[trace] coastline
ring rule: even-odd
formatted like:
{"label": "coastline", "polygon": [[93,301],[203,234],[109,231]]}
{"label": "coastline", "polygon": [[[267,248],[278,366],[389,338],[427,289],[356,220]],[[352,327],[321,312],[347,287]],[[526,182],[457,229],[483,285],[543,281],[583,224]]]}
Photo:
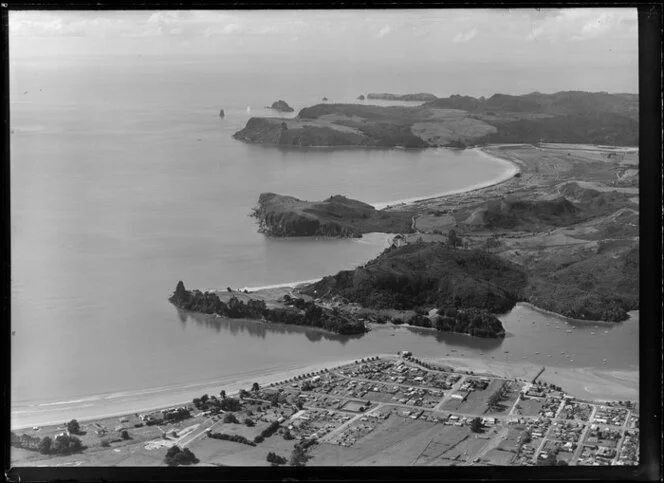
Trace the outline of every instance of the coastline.
{"label": "coastline", "polygon": [[[249,379],[244,376],[240,379],[227,382],[221,381],[203,383],[199,386],[182,388],[175,397],[172,392],[167,391],[158,398],[150,397],[152,402],[126,401],[114,410],[103,412],[102,408],[85,410],[85,407],[53,409],[50,415],[29,422],[14,424],[15,417],[12,413],[10,424],[12,431],[28,430],[33,426],[57,426],[70,419],[76,419],[80,422],[86,422],[138,413],[148,412],[191,403],[192,399],[203,394],[217,394],[220,389],[224,389],[228,395],[237,395],[241,389],[249,389],[255,381],[262,386],[282,382],[299,375],[335,368],[352,363],[360,359],[341,359],[287,368],[285,367]],[[578,398],[597,401],[638,400],[639,394],[639,371],[602,370],[589,367],[567,368],[544,366],[546,371],[537,379],[561,386],[566,392]],[[476,374],[507,378],[514,378],[530,381],[538,373],[542,366],[527,362],[509,362],[487,361],[480,359],[453,357],[423,358],[423,360],[451,367],[458,372],[472,371]],[[396,357],[395,354],[366,354],[365,357]],[[91,401],[95,397],[87,397],[77,401]],[[44,405],[56,406],[63,403],[55,402]]]}
{"label": "coastline", "polygon": [[[254,382],[264,385],[286,379],[296,375],[317,370],[327,367],[336,367],[352,361],[323,362],[289,369],[281,368],[269,373],[264,372],[251,379],[239,379],[247,376],[241,375],[233,376],[228,381],[204,382],[183,387],[160,390],[143,389],[143,396],[126,396],[139,401],[126,401],[108,414],[102,412],[103,408],[94,408],[95,404],[89,404],[75,408],[57,407],[59,405],[65,406],[68,402],[58,403],[49,403],[49,407],[56,407],[43,416],[45,422],[33,423],[43,425],[61,424],[65,420],[75,418],[81,421],[120,416],[130,413],[149,411],[192,402],[192,398],[207,393],[215,394],[223,387],[229,394],[236,393],[242,388],[248,388]],[[591,367],[570,369],[554,367],[546,371],[542,379],[557,384],[578,397],[595,398],[592,394],[602,395],[610,400],[612,395],[617,399],[626,399],[625,395],[634,393],[638,399],[638,371],[608,371]],[[431,196],[416,197],[405,200],[389,202],[384,204],[407,204],[438,199],[457,194],[474,192],[499,185],[515,177],[521,170],[515,162],[488,153],[482,148],[477,147],[471,149],[504,165],[507,169],[502,175],[492,180],[465,188],[446,192]],[[314,282],[320,279],[298,281],[255,287],[245,287],[239,290],[258,291],[283,288],[294,288],[301,284]],[[496,369],[496,362],[477,359],[472,367],[489,368],[493,374]],[[11,408],[10,424],[13,430],[32,427],[33,422],[13,426],[16,412]],[[532,308],[547,314],[576,322],[577,320],[522,302]],[[73,402],[106,401],[100,396],[89,396]],[[528,363],[513,363],[517,368],[510,373],[520,373]],[[614,324],[610,322],[579,320],[577,322]],[[513,144],[498,144],[487,147],[500,149],[501,146],[512,146]],[[90,414],[82,416],[76,416],[77,412]],[[383,203],[374,203],[373,207],[377,207]],[[469,364],[470,360],[464,359],[465,364]],[[446,362],[454,358],[444,358]],[[158,396],[154,394],[159,392],[164,392]]]}
{"label": "coastline", "polygon": [[[106,418],[119,417],[129,414],[154,411],[180,405],[190,404],[193,398],[206,394],[218,394],[221,389],[225,390],[228,395],[237,395],[241,389],[249,389],[254,382],[264,386],[289,379],[298,375],[353,363],[356,359],[342,359],[310,364],[285,366],[269,372],[261,371],[261,375],[249,378],[248,375],[232,376],[226,380],[204,382],[160,391],[159,388],[143,390],[133,395],[127,395],[125,401],[120,400],[116,409],[105,411],[101,408],[94,408],[95,404],[58,408],[58,406],[65,406],[67,402],[46,403],[37,406],[47,406],[56,408],[48,410],[48,414],[41,417],[35,415],[30,422],[15,423],[17,410],[10,409],[10,427],[12,431],[29,429],[33,426],[48,426],[59,425],[68,420],[76,419],[80,422],[92,421]],[[104,402],[111,398],[104,398],[100,395],[80,398],[69,402],[90,402],[95,401]],[[385,354],[371,354],[370,356],[385,356]],[[164,392],[158,396],[154,397],[156,392]]]}
{"label": "coastline", "polygon": [[[559,318],[564,321],[569,321],[577,323],[588,324],[601,324],[611,326],[622,322],[614,322],[598,320],[582,319],[571,318],[561,314],[545,309],[539,307],[529,302],[518,302],[517,305],[520,304],[540,313]],[[628,320],[633,316],[628,313]]]}
{"label": "coastline", "polygon": [[[513,162],[507,159],[498,157],[488,153],[482,148],[477,147],[468,149],[482,156],[498,162],[503,165],[506,169],[501,175],[491,180],[484,182],[475,184],[465,188],[448,191],[436,194],[414,197],[398,200],[384,202],[370,203],[375,208],[379,210],[400,205],[407,205],[423,201],[430,201],[452,195],[475,192],[483,189],[496,186],[510,180],[521,172],[521,168]],[[493,147],[499,147],[502,145],[493,145]],[[444,148],[435,148],[438,149],[446,149]]]}

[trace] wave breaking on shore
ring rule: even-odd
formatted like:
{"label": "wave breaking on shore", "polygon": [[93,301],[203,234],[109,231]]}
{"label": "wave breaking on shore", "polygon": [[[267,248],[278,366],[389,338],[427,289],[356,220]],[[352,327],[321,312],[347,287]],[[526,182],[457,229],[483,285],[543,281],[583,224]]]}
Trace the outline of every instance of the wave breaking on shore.
{"label": "wave breaking on shore", "polygon": [[479,183],[466,187],[434,194],[383,202],[370,203],[375,209],[379,210],[389,207],[399,205],[409,204],[421,201],[430,200],[446,196],[474,191],[485,188],[497,185],[515,177],[521,171],[519,167],[511,161],[488,154],[480,148],[472,148],[470,150],[479,154],[484,157],[494,160],[505,166],[505,170],[500,176],[488,181]]}

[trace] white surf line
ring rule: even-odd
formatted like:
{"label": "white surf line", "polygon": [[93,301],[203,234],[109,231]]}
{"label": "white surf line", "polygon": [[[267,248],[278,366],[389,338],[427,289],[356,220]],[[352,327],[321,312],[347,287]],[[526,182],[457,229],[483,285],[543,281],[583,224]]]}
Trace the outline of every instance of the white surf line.
{"label": "white surf line", "polygon": [[415,202],[434,199],[462,193],[470,192],[500,184],[512,178],[522,170],[514,163],[508,160],[494,156],[486,152],[479,148],[471,148],[470,150],[475,152],[486,158],[492,159],[510,168],[499,176],[491,180],[479,183],[463,188],[445,191],[441,193],[414,197],[384,202],[370,203],[375,209],[380,210],[389,206],[393,206],[405,204],[410,204]]}
{"label": "white surf line", "polygon": [[322,277],[314,279],[289,282],[276,284],[256,287],[245,287],[240,290],[245,290],[252,291],[265,290],[279,288],[293,288],[298,286],[298,285],[314,283],[320,281]]}

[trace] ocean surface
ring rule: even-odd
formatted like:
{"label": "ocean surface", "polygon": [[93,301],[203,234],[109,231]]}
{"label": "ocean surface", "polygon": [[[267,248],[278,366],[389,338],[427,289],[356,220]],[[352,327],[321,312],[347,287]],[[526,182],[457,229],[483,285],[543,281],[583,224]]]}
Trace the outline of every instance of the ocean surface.
{"label": "ocean surface", "polygon": [[[265,239],[248,215],[261,192],[271,191],[313,200],[341,194],[377,204],[469,188],[505,176],[505,164],[474,151],[353,149],[280,149],[246,145],[230,137],[252,116],[278,115],[263,107],[283,98],[297,111],[326,97],[335,102],[353,102],[359,94],[371,91],[404,92],[425,91],[414,78],[352,75],[338,68],[323,72],[305,69],[296,75],[283,66],[258,66],[246,63],[167,62],[161,59],[79,59],[11,61],[10,77],[11,147],[11,394],[13,427],[43,420],[49,412],[105,395],[108,413],[116,400],[152,391],[156,393],[212,381],[226,381],[277,369],[408,349],[421,356],[474,355],[505,361],[525,361],[561,367],[600,367],[625,370],[638,369],[638,312],[622,324],[604,325],[570,322],[520,305],[502,318],[509,336],[502,340],[488,340],[407,328],[379,329],[360,337],[341,337],[305,329],[181,314],[166,300],[180,279],[190,288],[256,287],[310,279],[357,266],[376,256],[386,246],[388,234],[370,234],[358,240],[300,239]],[[225,119],[217,117],[223,107]]]}

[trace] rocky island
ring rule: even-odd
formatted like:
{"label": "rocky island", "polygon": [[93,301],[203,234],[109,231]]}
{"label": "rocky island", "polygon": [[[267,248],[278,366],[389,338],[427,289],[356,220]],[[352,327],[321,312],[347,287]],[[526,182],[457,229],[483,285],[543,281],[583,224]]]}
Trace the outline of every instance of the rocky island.
{"label": "rocky island", "polygon": [[337,195],[322,201],[304,201],[291,196],[285,196],[273,193],[262,193],[259,198],[257,206],[251,214],[257,219],[260,232],[270,236],[281,237],[296,236],[360,237],[364,233],[376,232],[397,233],[406,233],[411,231],[413,213],[406,211],[395,212],[379,211],[369,204]]}
{"label": "rocky island", "polygon": [[236,139],[250,143],[286,146],[351,146],[419,148],[441,146],[460,147],[493,143],[584,143],[627,146],[638,144],[638,95],[568,91],[551,94],[532,93],[520,96],[497,94],[485,99],[454,95],[447,98],[434,98],[418,106],[385,106],[326,103],[302,109],[295,118],[250,118],[245,128],[233,135]]}
{"label": "rocky island", "polygon": [[293,112],[294,110],[293,108],[289,106],[286,102],[282,100],[278,100],[273,103],[269,108],[275,110],[279,112]]}

